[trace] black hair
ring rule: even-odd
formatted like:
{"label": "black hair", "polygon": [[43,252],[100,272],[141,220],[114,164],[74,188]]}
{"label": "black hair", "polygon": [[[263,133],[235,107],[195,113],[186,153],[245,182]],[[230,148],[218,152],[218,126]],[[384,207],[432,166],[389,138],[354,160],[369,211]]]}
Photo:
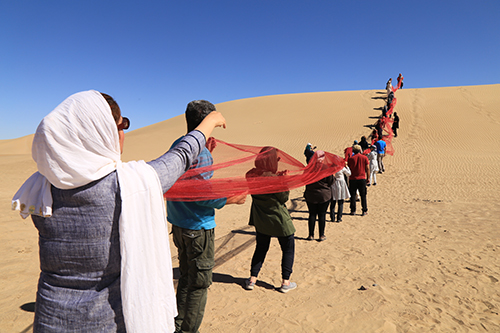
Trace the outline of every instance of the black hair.
{"label": "black hair", "polygon": [[188,103],[185,113],[188,131],[189,132],[195,129],[203,120],[207,115],[216,110],[215,106],[211,102],[204,100],[195,100]]}

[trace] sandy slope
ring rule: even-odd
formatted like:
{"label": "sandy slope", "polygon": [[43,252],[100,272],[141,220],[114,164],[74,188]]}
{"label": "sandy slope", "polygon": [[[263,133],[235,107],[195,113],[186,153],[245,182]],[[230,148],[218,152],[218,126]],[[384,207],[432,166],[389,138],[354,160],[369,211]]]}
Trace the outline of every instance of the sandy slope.
{"label": "sandy slope", "polygon": [[[500,130],[500,85],[423,89],[404,89],[397,92],[397,111],[401,118],[400,135],[393,140],[395,155],[386,159],[386,173],[378,176],[378,185],[369,189],[368,200],[369,216],[346,216],[341,224],[327,222],[327,242],[307,242],[307,209],[302,198],[303,187],[292,191],[289,206],[297,230],[296,257],[292,279],[298,283],[298,289],[284,295],[273,290],[280,282],[280,251],[277,242],[273,242],[255,289],[250,292],[242,288],[243,279],[247,278],[254,244],[253,229],[247,226],[250,200],[243,206],[228,206],[218,212],[216,267],[202,328],[202,332],[424,332],[433,330],[439,332],[500,332],[500,227],[500,206],[497,197],[500,187],[500,142],[497,137]],[[338,154],[355,139],[368,134],[383,103],[381,91],[330,92],[263,97],[229,102],[218,105],[228,121],[227,130],[216,130],[215,136],[225,141],[253,145],[274,145],[302,161],[304,144],[311,142],[321,149]],[[29,331],[33,315],[19,307],[29,307],[34,301],[38,271],[37,234],[30,220],[22,220],[9,209],[10,198],[20,185],[36,168],[29,155],[29,137],[0,141],[0,198],[2,202],[0,246],[0,332]],[[152,159],[168,149],[170,143],[185,132],[184,118],[180,116],[127,134],[123,159]],[[367,290],[358,290],[363,285]]]}

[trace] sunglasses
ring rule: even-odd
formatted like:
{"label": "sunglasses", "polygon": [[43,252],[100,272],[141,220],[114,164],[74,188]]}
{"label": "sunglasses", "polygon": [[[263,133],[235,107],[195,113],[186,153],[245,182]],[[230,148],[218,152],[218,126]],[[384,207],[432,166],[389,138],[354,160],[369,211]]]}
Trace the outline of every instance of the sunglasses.
{"label": "sunglasses", "polygon": [[122,119],[122,123],[118,125],[117,126],[117,127],[119,131],[122,130],[127,130],[130,126],[130,120],[128,118],[124,117]]}

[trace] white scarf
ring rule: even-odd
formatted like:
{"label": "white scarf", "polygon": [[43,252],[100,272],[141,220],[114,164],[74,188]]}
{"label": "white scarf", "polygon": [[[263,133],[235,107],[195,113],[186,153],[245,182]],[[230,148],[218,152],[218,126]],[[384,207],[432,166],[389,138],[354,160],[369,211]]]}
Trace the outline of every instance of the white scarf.
{"label": "white scarf", "polygon": [[51,185],[61,189],[71,189],[79,187],[101,178],[116,170],[121,191],[122,209],[119,222],[121,257],[121,285],[122,305],[127,332],[171,332],[175,331],[174,318],[177,315],[168,232],[161,186],[157,173],[143,161],[122,163],[120,159],[120,146],[117,128],[108,104],[99,92],[92,90],[75,94],[69,97],[44,118],[37,129],[33,142],[32,155],[39,169],[21,187],[12,200],[12,208],[18,210],[23,218],[33,214],[50,217],[52,213]]}

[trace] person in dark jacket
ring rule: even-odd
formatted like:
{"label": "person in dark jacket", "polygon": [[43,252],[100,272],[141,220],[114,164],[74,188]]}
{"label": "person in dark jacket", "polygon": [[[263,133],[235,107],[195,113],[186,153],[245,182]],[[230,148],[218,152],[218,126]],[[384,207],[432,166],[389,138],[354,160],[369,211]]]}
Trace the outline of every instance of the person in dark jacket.
{"label": "person in dark jacket", "polygon": [[[309,212],[308,224],[309,232],[308,240],[314,240],[314,232],[316,221],[316,217],[318,217],[319,241],[323,241],[326,240],[325,231],[326,217],[326,213],[329,206],[332,195],[331,187],[333,183],[333,174],[316,182],[306,185],[304,196]],[[324,157],[324,152],[318,150],[318,162]]]}
{"label": "person in dark jacket", "polygon": [[360,147],[361,145],[362,151],[363,152],[369,148],[370,146],[370,145],[367,140],[366,136],[362,136],[360,141],[359,143]]}
{"label": "person in dark jacket", "polygon": [[[289,198],[289,191],[279,192],[280,193],[260,194],[252,195],[252,202],[249,223],[249,225],[254,225],[256,230],[256,247],[251,261],[250,278],[245,281],[245,289],[250,290],[254,289],[258,275],[263,264],[270,245],[271,238],[274,237],[278,238],[282,253],[281,271],[282,277],[282,283],[279,291],[285,293],[296,288],[298,284],[290,281],[294,259],[295,248],[294,237],[295,229],[291,217],[285,204]],[[251,169],[246,175],[251,187],[252,177],[276,177],[282,174],[277,172],[279,159],[277,149],[273,147],[263,147],[255,161],[255,168]]]}
{"label": "person in dark jacket", "polygon": [[394,112],[394,120],[392,125],[392,129],[394,134],[394,137],[397,137],[397,131],[399,127],[399,115],[398,117],[397,112]]}
{"label": "person in dark jacket", "polygon": [[307,165],[314,154],[314,149],[316,149],[316,146],[312,147],[312,144],[310,143],[309,142],[306,146],[305,151],[304,149],[304,154],[306,158],[306,163]]}

